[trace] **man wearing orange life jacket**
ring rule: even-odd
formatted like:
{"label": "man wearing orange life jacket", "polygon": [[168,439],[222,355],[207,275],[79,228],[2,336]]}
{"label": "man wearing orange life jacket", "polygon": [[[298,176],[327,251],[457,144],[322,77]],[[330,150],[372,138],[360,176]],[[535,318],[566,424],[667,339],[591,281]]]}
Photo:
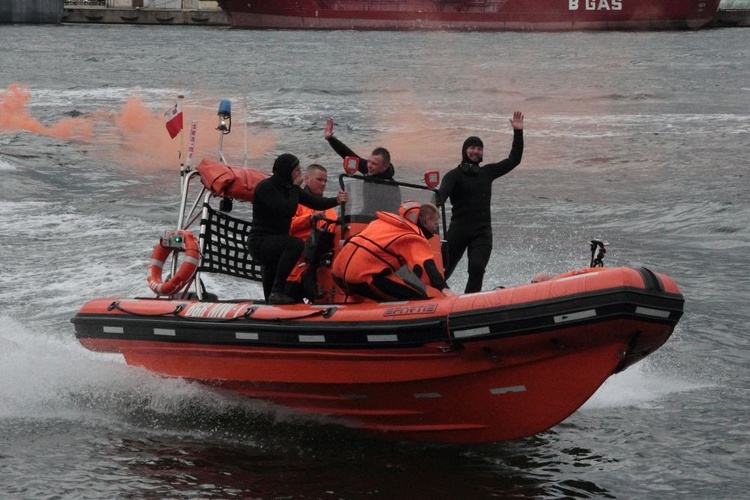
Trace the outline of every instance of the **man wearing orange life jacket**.
{"label": "man wearing orange life jacket", "polygon": [[[300,239],[306,242],[312,231],[313,227],[320,228],[325,227],[325,222],[314,218],[315,214],[322,214],[326,219],[334,220],[338,217],[334,209],[328,209],[322,212],[299,204],[291,223],[290,235]],[[312,164],[307,167],[304,176],[305,186],[303,190],[316,197],[322,197],[325,191],[328,178],[326,168],[318,164]],[[301,301],[303,293],[302,278],[309,268],[309,264],[302,255],[287,279],[286,294]],[[333,232],[335,226],[329,225],[326,230]]]}
{"label": "man wearing orange life jacket", "polygon": [[425,299],[445,295],[453,295],[434,260],[434,255],[428,240],[438,228],[439,212],[435,206],[428,203],[420,205],[412,201],[402,203],[399,211],[400,215],[387,212],[377,212],[377,218],[363,230],[349,239],[333,262],[332,274],[336,282],[348,296],[381,301]]}

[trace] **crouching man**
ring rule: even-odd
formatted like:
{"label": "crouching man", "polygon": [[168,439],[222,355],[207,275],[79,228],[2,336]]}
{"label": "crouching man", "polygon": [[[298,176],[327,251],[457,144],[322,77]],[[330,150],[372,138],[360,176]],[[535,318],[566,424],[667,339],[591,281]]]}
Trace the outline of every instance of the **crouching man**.
{"label": "crouching man", "polygon": [[428,242],[438,227],[440,216],[436,206],[428,203],[420,205],[412,201],[407,201],[400,206],[398,215],[387,212],[377,212],[377,218],[362,231],[349,239],[333,262],[332,273],[335,281],[350,298],[380,301],[411,300],[453,295],[435,262],[433,251]]}

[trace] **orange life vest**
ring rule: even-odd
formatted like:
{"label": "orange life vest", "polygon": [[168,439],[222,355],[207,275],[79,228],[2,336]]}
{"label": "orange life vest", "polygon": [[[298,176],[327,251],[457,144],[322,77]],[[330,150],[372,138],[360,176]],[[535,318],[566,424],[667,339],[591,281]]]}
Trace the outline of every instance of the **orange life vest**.
{"label": "orange life vest", "polygon": [[[310,216],[319,211],[299,204],[291,223],[290,235],[298,238],[304,241],[308,238],[312,230]],[[303,255],[298,261],[286,281],[300,282],[304,273],[307,269],[307,264]],[[334,209],[332,208],[323,212],[326,218],[334,220],[338,217]],[[323,227],[325,223],[324,221],[318,221],[316,227]],[[327,228],[331,232],[335,230],[335,226],[331,225]]]}
{"label": "orange life vest", "polygon": [[[377,212],[377,218],[359,233],[350,238],[333,261],[332,274],[343,282],[369,284],[375,274],[394,274],[403,266],[413,269],[417,265],[424,267],[424,262],[434,258],[434,253],[423,233],[416,224],[395,214],[384,212]],[[423,272],[420,279],[429,286],[429,277]]]}

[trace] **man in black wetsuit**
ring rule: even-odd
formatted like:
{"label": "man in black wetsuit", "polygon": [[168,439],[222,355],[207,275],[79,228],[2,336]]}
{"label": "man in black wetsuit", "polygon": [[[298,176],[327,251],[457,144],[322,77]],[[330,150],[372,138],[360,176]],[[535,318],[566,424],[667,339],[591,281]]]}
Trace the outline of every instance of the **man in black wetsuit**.
{"label": "man in black wetsuit", "polygon": [[468,137],[462,147],[462,163],[444,176],[439,189],[440,196],[443,201],[450,200],[452,207],[451,221],[446,234],[446,242],[443,249],[446,280],[450,277],[468,247],[468,279],[464,293],[481,292],[484,273],[490,257],[493,241],[491,219],[491,190],[493,181],[511,171],[521,162],[523,151],[523,114],[519,111],[515,111],[510,122],[515,132],[511,152],[507,159],[480,167],[479,165],[483,160],[483,143],[477,136]]}
{"label": "man in black wetsuit", "polygon": [[296,301],[284,292],[286,280],[304,249],[304,241],[290,235],[291,221],[299,204],[318,210],[326,210],[348,200],[348,194],[340,190],[337,197],[328,198],[315,196],[300,188],[302,177],[298,159],[293,154],[282,154],[274,162],[272,176],[258,183],[255,189],[253,201],[253,218],[248,240],[248,248],[253,258],[261,263],[262,278],[265,299],[272,304],[290,304]]}
{"label": "man in black wetsuit", "polygon": [[366,159],[358,155],[334,136],[334,122],[332,118],[327,121],[324,133],[324,137],[335,152],[342,158],[355,157],[359,159],[358,171],[366,177],[380,181],[367,183],[363,187],[363,208],[362,213],[367,215],[374,219],[376,211],[387,211],[396,213],[401,203],[401,196],[398,187],[387,184],[394,180],[395,170],[392,164],[389,151],[382,147],[378,147],[373,150],[370,156]]}

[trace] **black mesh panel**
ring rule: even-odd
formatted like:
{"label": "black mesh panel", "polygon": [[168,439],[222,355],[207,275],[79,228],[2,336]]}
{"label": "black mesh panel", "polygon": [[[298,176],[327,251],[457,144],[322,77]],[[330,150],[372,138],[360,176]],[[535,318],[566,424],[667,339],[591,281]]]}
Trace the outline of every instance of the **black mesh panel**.
{"label": "black mesh panel", "polygon": [[261,267],[259,262],[253,261],[246,246],[246,241],[250,228],[251,223],[227,215],[213,209],[208,205],[204,205],[209,215],[201,220],[201,234],[203,241],[201,264],[199,271],[204,272],[225,274],[261,282]]}

